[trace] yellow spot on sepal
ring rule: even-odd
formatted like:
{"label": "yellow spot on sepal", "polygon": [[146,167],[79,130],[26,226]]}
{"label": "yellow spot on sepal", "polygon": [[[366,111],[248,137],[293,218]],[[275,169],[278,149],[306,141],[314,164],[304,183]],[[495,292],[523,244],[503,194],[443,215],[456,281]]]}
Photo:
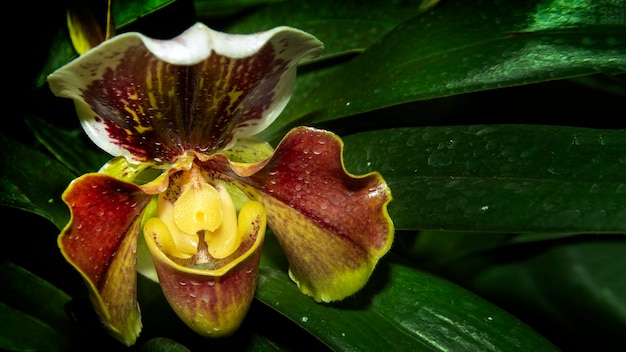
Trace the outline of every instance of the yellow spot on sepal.
{"label": "yellow spot on sepal", "polygon": [[152,126],[144,126],[140,124],[140,121],[136,111],[127,106],[123,108],[125,109],[125,111],[129,113],[133,120],[137,122],[138,124],[134,127],[135,131],[139,133],[143,133],[146,131],[152,130]]}
{"label": "yellow spot on sepal", "polygon": [[230,116],[231,115],[235,113],[234,112],[242,108],[242,104],[237,102],[239,98],[243,93],[243,92],[236,89],[236,87],[233,87],[231,91],[227,93],[229,100],[229,104],[226,110]]}

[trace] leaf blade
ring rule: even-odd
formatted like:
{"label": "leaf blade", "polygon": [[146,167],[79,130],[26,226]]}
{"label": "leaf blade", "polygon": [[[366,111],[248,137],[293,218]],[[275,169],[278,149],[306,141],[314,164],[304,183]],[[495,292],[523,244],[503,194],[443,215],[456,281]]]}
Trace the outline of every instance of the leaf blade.
{"label": "leaf blade", "polygon": [[69,301],[69,297],[46,282],[16,265],[9,262],[2,262],[0,266],[0,280],[4,289],[0,293],[0,314],[3,318],[0,322],[0,347],[9,350],[33,350],[66,351],[70,343],[69,338],[70,325],[63,309],[64,304]]}
{"label": "leaf blade", "polygon": [[345,137],[345,164],[350,172],[361,173],[378,170],[389,183],[394,198],[388,208],[397,229],[422,229],[495,232],[623,232],[626,228],[626,212],[621,205],[626,199],[626,187],[622,176],[625,168],[626,136],[624,130],[602,130],[568,127],[532,125],[475,125],[393,129],[365,132]]}
{"label": "leaf blade", "polygon": [[[606,23],[603,12],[624,12],[626,5],[598,3],[593,6],[566,6],[555,1],[536,0],[520,6],[496,1],[485,1],[479,5],[471,1],[459,1],[442,4],[424,15],[415,17],[399,25],[357,57],[314,79],[306,79],[301,74],[294,93],[295,97],[281,117],[283,123],[293,125],[310,125],[400,104],[478,91],[588,75],[600,72],[611,74],[626,72],[626,46],[622,38],[626,32],[626,23]],[[280,126],[266,132],[271,135]],[[312,70],[311,75],[317,75],[319,70]]]}
{"label": "leaf blade", "polygon": [[283,271],[269,266],[262,267],[257,294],[258,299],[280,312],[335,350],[352,351],[375,350],[400,351],[409,349],[416,351],[437,351],[443,348],[452,350],[525,349],[540,351],[551,351],[555,348],[546,340],[514,317],[476,296],[444,280],[397,263],[384,263],[378,269],[378,273],[362,293],[347,301],[332,305],[322,305],[301,294]]}
{"label": "leaf blade", "polygon": [[[0,159],[0,168],[4,171],[0,179],[0,205],[26,210],[41,216],[49,220],[59,228],[63,227],[69,219],[69,211],[61,199],[61,195],[66,186],[70,183],[74,176],[69,170],[39,151],[4,135],[0,134],[0,148],[6,152],[6,156]],[[22,164],[25,160],[29,161],[27,165]]]}

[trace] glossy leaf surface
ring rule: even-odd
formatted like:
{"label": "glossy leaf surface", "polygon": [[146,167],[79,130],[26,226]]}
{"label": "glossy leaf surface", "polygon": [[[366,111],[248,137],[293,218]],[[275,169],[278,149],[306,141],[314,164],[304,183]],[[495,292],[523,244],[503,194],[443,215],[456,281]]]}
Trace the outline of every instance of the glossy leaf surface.
{"label": "glossy leaf surface", "polygon": [[272,4],[252,13],[226,28],[227,31],[237,33],[249,33],[281,25],[286,25],[302,29],[310,33],[316,33],[317,38],[326,43],[324,53],[318,58],[314,58],[311,62],[363,51],[400,23],[410,18],[419,15],[434,5],[439,1],[427,0],[420,0],[379,2],[369,1],[365,2],[352,0],[339,2],[327,0],[318,1],[310,0],[303,1],[284,1]]}
{"label": "glossy leaf surface", "polygon": [[81,130],[66,131],[55,126],[49,122],[39,118],[34,118],[25,121],[31,129],[40,143],[62,163],[77,176],[83,173],[96,171],[111,158],[108,154],[92,149],[93,144],[85,139]]}
{"label": "glossy leaf surface", "polygon": [[[295,125],[318,123],[413,101],[437,98],[464,93],[598,73],[620,73],[626,71],[626,47],[622,39],[626,33],[626,22],[618,16],[624,11],[624,4],[602,1],[592,3],[576,2],[573,6],[557,1],[536,0],[526,2],[522,5],[503,1],[454,1],[441,4],[424,15],[414,17],[400,24],[357,57],[337,67],[327,68],[323,71],[312,70],[303,76],[296,88],[293,101],[284,112],[280,123]],[[264,135],[271,136],[282,126],[274,125]]]}
{"label": "glossy leaf surface", "polygon": [[[13,263],[3,262],[0,265],[0,280],[3,284],[3,288],[0,292],[0,340],[0,348],[4,350],[19,350],[24,351],[29,350],[66,351],[71,344],[69,339],[70,323],[63,309],[63,305],[71,299],[65,293]],[[23,331],[29,331],[28,335],[23,334]]]}
{"label": "glossy leaf surface", "polygon": [[549,231],[582,233],[587,232],[619,232],[626,229],[626,212],[622,206],[626,200],[626,184],[623,176],[626,169],[626,135],[623,130],[601,130],[530,125],[474,125],[392,129],[367,132],[346,137],[346,167],[353,172],[375,169],[385,175],[392,189],[399,189],[389,207],[390,213],[399,229],[435,229],[498,232],[526,232]]}
{"label": "glossy leaf surface", "polygon": [[[75,177],[67,169],[41,152],[18,142],[13,139],[0,134],[0,146],[5,156],[0,159],[0,168],[2,172],[0,176],[0,204],[7,206],[25,210],[40,215],[51,221],[61,228],[69,218],[69,212],[61,207],[62,202],[60,196],[66,186]],[[39,167],[23,167],[25,159]]]}
{"label": "glossy leaf surface", "polygon": [[333,350],[356,351],[363,350],[398,351],[409,350],[418,351],[459,350],[524,350],[547,351],[555,350],[553,346],[527,326],[507,313],[463,289],[451,283],[421,271],[409,268],[394,261],[381,263],[369,285],[361,292],[346,301],[332,305],[320,305],[307,297],[297,294],[297,289],[290,281],[278,262],[266,259],[266,265],[261,269],[257,297],[263,302],[285,315],[311,333],[317,336]]}
{"label": "glossy leaf surface", "polygon": [[[576,348],[572,341],[560,334],[559,329],[565,330],[571,335],[582,335],[583,340],[602,349],[611,349],[621,343],[621,333],[626,327],[626,288],[622,279],[626,264],[623,253],[626,248],[626,242],[619,236],[612,235],[600,236],[575,236],[566,240],[554,240],[547,243],[543,248],[536,243],[520,243],[482,254],[491,257],[515,252],[523,254],[520,261],[504,260],[478,271],[477,275],[467,280],[468,286],[480,293],[484,294],[494,302],[516,301],[515,307],[511,307],[513,313],[538,327],[546,335],[562,345],[572,349]],[[576,293],[571,295],[564,295],[563,291]]]}

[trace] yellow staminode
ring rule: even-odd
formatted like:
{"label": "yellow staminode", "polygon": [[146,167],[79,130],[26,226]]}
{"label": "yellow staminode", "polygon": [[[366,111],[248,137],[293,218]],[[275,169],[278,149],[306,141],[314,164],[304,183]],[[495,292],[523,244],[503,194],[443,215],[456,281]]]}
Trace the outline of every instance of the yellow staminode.
{"label": "yellow staminode", "polygon": [[222,223],[222,200],[223,196],[219,193],[217,189],[205,182],[201,182],[185,188],[181,195],[174,203],[174,220],[177,227],[181,230],[189,234],[194,234],[204,230],[214,232]]}
{"label": "yellow staminode", "polygon": [[221,209],[222,219],[221,226],[214,230],[205,232],[205,240],[207,244],[209,253],[216,258],[224,258],[231,254],[238,248],[241,243],[242,237],[237,230],[238,224],[237,215],[233,201],[225,187],[220,186],[218,191],[221,198]]}
{"label": "yellow staminode", "polygon": [[238,222],[236,209],[232,199],[224,184],[211,185],[204,180],[195,180],[184,185],[181,195],[172,202],[162,194],[159,198],[157,209],[157,217],[149,220],[145,223],[144,231],[155,234],[155,238],[163,252],[171,256],[186,259],[198,253],[198,244],[202,233],[210,255],[215,258],[225,258],[234,252],[241,244],[242,236],[238,232]]}
{"label": "yellow staminode", "polygon": [[197,251],[197,235],[195,239],[190,236],[173,236],[167,224],[159,218],[150,218],[145,224],[144,227],[144,233],[151,233],[155,235],[155,239],[158,244],[160,249],[166,254],[174,257],[186,259],[192,257]]}

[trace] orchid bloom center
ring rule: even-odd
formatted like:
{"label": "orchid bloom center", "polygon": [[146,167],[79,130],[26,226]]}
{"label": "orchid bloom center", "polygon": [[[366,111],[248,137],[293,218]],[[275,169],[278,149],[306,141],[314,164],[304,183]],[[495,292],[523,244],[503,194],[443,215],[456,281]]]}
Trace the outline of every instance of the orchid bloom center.
{"label": "orchid bloom center", "polygon": [[175,202],[173,215],[175,223],[180,229],[189,234],[193,234],[204,230],[212,232],[219,228],[222,222],[224,212],[222,208],[222,194],[214,187],[206,183],[202,183],[194,187],[187,187]]}
{"label": "orchid bloom center", "polygon": [[195,264],[212,261],[210,257],[217,259],[225,258],[234,252],[241,243],[242,239],[237,230],[237,213],[232,199],[225,186],[220,183],[213,185],[197,174],[192,172],[191,179],[180,186],[180,193],[172,191],[163,193],[159,195],[157,206],[157,216],[148,220],[144,226],[144,231],[156,234],[155,239],[164,253],[175,258],[187,259],[195,256],[194,260]]}

